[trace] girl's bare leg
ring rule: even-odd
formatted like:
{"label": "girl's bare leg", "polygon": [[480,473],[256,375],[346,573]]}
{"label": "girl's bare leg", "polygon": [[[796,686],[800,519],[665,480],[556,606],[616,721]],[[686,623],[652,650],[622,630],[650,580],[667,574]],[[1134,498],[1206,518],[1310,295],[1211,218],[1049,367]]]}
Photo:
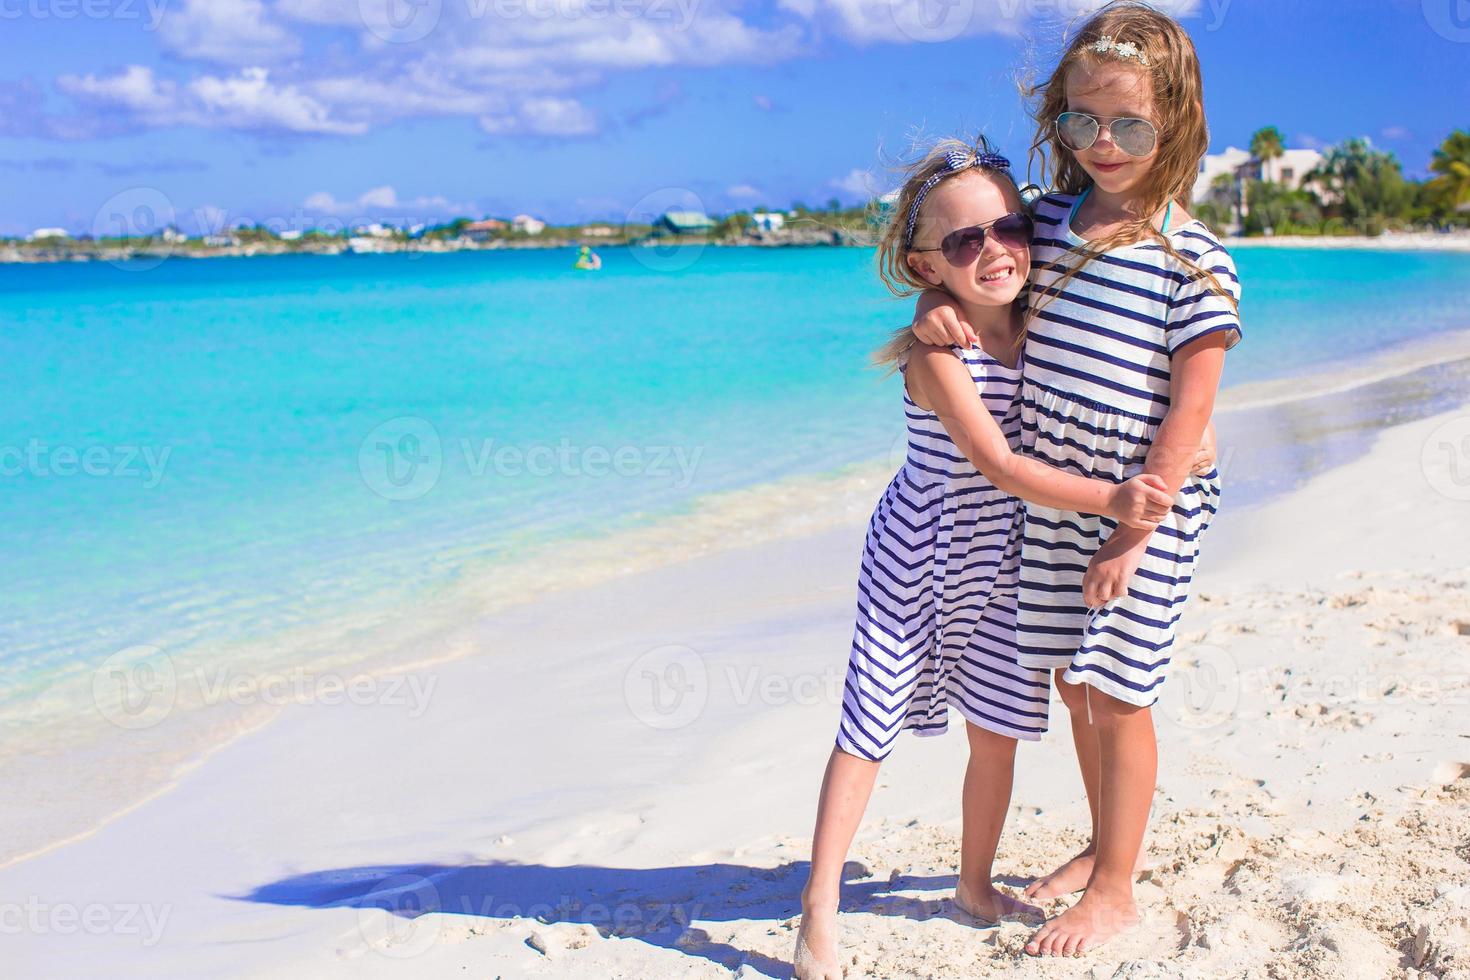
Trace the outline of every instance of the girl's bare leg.
{"label": "girl's bare leg", "polygon": [[962,799],[963,827],[960,867],[954,901],[963,911],[987,923],[1018,915],[1039,915],[1040,910],[996,890],[992,883],[993,864],[1012,795],[1016,740],[965,722],[971,752],[964,779]]}
{"label": "girl's bare leg", "polygon": [[843,869],[853,839],[871,795],[880,763],[861,758],[834,747],[825,772],[819,799],[813,841],[809,878],[802,892],[802,913],[794,960],[794,977],[798,980],[841,980],[842,972],[837,960],[836,939],[836,920]]}
{"label": "girl's bare leg", "polygon": [[1066,668],[1058,668],[1054,675],[1057,688],[1069,712],[1074,743],[1091,816],[1091,833],[1086,847],[1051,873],[1035,880],[1025,890],[1026,897],[1043,900],[1075,892],[1084,888],[1093,870],[1096,842],[1098,838],[1100,773],[1098,734],[1088,711],[1085,685],[1067,683],[1063,679]]}
{"label": "girl's bare leg", "polygon": [[1099,798],[1096,861],[1082,897],[1074,906],[1044,925],[1029,941],[1025,950],[1034,955],[1077,955],[1136,925],[1139,919],[1132,892],[1134,872],[1141,850],[1157,778],[1157,742],[1150,711],[1089,689],[1098,741],[1102,793]]}

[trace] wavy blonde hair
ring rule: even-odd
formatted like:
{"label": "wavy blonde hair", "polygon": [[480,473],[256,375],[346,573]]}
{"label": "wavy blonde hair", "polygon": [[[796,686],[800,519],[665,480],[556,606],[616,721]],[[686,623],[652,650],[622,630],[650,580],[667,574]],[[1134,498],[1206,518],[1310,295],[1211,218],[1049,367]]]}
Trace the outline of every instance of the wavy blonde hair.
{"label": "wavy blonde hair", "polygon": [[[1172,201],[1187,209],[1201,160],[1208,148],[1209,136],[1204,112],[1202,75],[1196,50],[1186,31],[1175,19],[1137,0],[1114,0],[1089,18],[1071,39],[1053,71],[1041,82],[1021,84],[1037,128],[1030,149],[1030,165],[1038,165],[1042,183],[1061,193],[1080,194],[1093,182],[1058,136],[1054,120],[1067,108],[1065,85],[1068,73],[1077,65],[1122,64],[1147,76],[1151,83],[1155,121],[1159,133],[1158,152],[1139,191],[1140,215],[1112,234],[1088,243],[1080,251],[1081,256],[1046,293],[1048,302],[1072,276],[1098,255],[1116,247],[1150,239],[1197,277],[1204,279],[1235,308],[1236,300],[1214,275],[1178,251],[1165,235],[1152,227],[1152,217]],[[1132,44],[1146,58],[1147,64],[1092,50],[1104,36],[1121,45]]]}
{"label": "wavy blonde hair", "polygon": [[[997,152],[985,136],[981,135],[970,141],[953,138],[940,139],[929,145],[915,161],[899,167],[904,177],[895,199],[881,219],[881,229],[876,248],[878,274],[891,293],[897,297],[911,296],[935,287],[917,274],[907,262],[909,250],[904,241],[909,210],[922,185],[935,174],[948,169],[948,154],[955,151],[968,154],[971,160],[983,155]],[[911,324],[907,324],[895,330],[888,340],[872,354],[872,363],[892,373],[915,342]],[[964,174],[978,174],[990,176],[1006,184],[1022,199],[1022,194],[1009,170],[966,167],[944,178],[939,182]],[[916,228],[922,222],[933,193],[932,188],[920,207]]]}

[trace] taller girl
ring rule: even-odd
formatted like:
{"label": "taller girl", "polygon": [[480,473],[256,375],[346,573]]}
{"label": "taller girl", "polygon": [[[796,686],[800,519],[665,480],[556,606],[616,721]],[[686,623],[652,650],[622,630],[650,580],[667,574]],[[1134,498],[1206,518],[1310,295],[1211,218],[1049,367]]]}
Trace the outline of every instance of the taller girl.
{"label": "taller girl", "polygon": [[[1026,946],[1033,955],[1076,955],[1138,922],[1132,887],[1157,776],[1157,745],[1150,708],[1159,697],[1203,536],[1215,512],[1221,489],[1217,470],[1191,477],[1191,465],[1213,407],[1226,351],[1240,340],[1239,285],[1232,260],[1206,226],[1187,213],[1191,187],[1207,145],[1200,69],[1193,43],[1175,20],[1139,3],[1118,2],[1101,9],[1073,38],[1052,75],[1033,90],[1038,131],[1033,144],[1053,192],[1036,206],[1032,273],[1033,305],[1027,328],[1021,401],[1024,447],[1035,457],[1074,473],[1120,482],[1142,472],[1156,474],[1177,497],[1168,518],[1153,532],[1120,527],[1114,520],[1027,504],[1018,597],[1019,663],[1053,669],[1070,717],[1093,824],[1090,847],[1027,891],[1042,899],[1086,888],[1076,905],[1045,924]],[[916,329],[922,340],[941,339],[944,316],[935,312]]]}

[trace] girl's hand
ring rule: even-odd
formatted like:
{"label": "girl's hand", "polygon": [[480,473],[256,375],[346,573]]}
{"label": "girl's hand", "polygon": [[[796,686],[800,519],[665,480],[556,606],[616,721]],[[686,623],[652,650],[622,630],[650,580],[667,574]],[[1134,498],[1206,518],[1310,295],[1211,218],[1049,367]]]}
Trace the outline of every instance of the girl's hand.
{"label": "girl's hand", "polygon": [[1201,445],[1197,454],[1191,471],[1191,475],[1203,476],[1211,471],[1217,463],[1217,447],[1213,422],[1210,422],[1206,427],[1202,437]]}
{"label": "girl's hand", "polygon": [[911,328],[919,341],[938,347],[956,345],[967,349],[977,343],[977,336],[970,324],[961,318],[958,308],[947,302],[930,309],[927,313],[917,316]]}
{"label": "girl's hand", "polygon": [[1109,515],[1124,525],[1145,530],[1153,530],[1166,518],[1172,507],[1173,501],[1162,478],[1156,475],[1144,473],[1118,485],[1112,493],[1109,503]]}
{"label": "girl's hand", "polygon": [[1146,549],[1147,537],[1132,547],[1121,546],[1113,548],[1117,535],[1115,531],[1115,536],[1104,543],[1089,563],[1083,582],[1083,597],[1087,607],[1096,608],[1127,594],[1129,583],[1141,562]]}

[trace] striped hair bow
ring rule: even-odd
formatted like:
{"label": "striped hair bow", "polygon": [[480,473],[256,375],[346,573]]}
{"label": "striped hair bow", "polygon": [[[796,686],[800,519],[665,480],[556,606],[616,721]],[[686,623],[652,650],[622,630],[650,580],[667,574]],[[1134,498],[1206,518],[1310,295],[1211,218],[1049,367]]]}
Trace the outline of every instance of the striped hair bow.
{"label": "striped hair bow", "polygon": [[911,247],[917,218],[921,205],[928,193],[939,181],[953,173],[972,167],[977,167],[985,170],[1008,171],[1011,165],[1008,159],[998,154],[989,152],[975,154],[960,150],[951,150],[946,153],[946,165],[926,179],[916,193],[910,206],[907,218],[904,242],[905,250]]}

